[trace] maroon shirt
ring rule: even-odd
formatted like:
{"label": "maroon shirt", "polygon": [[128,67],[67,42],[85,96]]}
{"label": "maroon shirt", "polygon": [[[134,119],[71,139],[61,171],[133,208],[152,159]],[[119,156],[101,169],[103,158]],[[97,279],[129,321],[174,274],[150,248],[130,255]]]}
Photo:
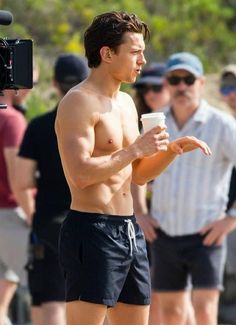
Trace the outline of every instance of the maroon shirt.
{"label": "maroon shirt", "polygon": [[6,148],[10,148],[19,147],[21,143],[24,133],[26,126],[26,122],[22,114],[17,111],[11,107],[6,108],[8,109],[0,109],[0,208],[12,208],[18,206],[11,191],[9,183],[7,177],[7,170],[4,156],[3,151]]}

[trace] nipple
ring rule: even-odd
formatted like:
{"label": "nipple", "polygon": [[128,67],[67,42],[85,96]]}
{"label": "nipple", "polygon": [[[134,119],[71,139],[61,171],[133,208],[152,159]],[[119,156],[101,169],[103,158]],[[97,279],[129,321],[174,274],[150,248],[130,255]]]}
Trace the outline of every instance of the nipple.
{"label": "nipple", "polygon": [[113,141],[114,140],[110,139],[108,141],[109,144],[113,143]]}

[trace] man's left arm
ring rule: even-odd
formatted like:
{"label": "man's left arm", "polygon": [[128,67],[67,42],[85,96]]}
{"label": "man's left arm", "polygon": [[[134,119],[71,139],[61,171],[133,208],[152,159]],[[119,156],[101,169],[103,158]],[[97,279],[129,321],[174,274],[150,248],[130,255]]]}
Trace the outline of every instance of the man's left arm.
{"label": "man's left arm", "polygon": [[198,139],[192,136],[186,136],[177,139],[169,143],[166,151],[160,151],[154,155],[142,158],[137,160],[133,162],[133,175],[132,175],[134,183],[141,185],[146,183],[152,180],[161,174],[177,156],[200,148],[205,155],[211,155],[211,150],[205,142]]}

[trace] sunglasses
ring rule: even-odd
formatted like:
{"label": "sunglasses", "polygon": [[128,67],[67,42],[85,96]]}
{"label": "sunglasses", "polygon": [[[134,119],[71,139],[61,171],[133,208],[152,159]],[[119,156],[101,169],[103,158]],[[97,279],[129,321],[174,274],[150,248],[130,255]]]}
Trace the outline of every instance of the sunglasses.
{"label": "sunglasses", "polygon": [[169,84],[175,86],[180,84],[182,80],[186,85],[188,85],[189,86],[194,84],[197,78],[194,75],[190,74],[188,75],[183,77],[175,76],[171,76],[167,77],[167,80]]}
{"label": "sunglasses", "polygon": [[154,91],[152,92],[158,93],[162,91],[163,87],[163,85],[145,85],[138,87],[139,92],[143,95],[147,94],[150,91]]}
{"label": "sunglasses", "polygon": [[226,96],[233,92],[234,93],[236,93],[236,85],[232,86],[221,86],[220,91],[222,95]]}

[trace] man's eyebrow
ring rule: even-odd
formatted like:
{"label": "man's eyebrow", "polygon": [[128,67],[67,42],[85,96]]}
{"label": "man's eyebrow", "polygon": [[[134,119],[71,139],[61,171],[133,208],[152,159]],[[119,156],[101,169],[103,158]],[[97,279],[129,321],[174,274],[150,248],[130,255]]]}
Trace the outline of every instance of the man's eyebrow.
{"label": "man's eyebrow", "polygon": [[145,46],[140,46],[135,45],[131,46],[131,49],[140,51],[144,51],[145,50]]}

